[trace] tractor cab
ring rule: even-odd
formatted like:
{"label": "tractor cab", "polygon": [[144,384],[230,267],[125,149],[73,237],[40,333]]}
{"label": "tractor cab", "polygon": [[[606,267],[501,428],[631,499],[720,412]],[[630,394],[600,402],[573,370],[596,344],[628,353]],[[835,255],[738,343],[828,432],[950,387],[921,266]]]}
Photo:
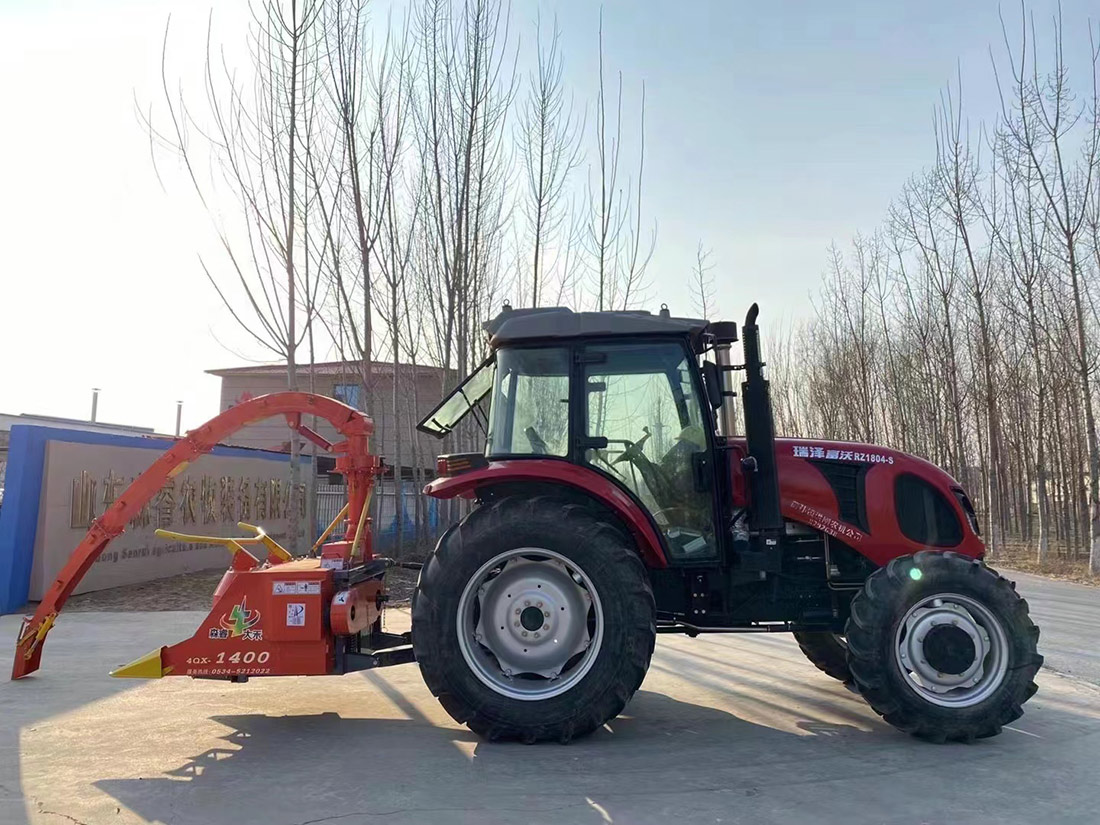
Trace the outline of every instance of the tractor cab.
{"label": "tractor cab", "polygon": [[719,553],[714,453],[717,441],[715,401],[722,400],[719,371],[700,371],[700,356],[719,342],[713,326],[702,320],[671,317],[666,309],[656,316],[646,312],[575,313],[563,308],[505,311],[486,326],[493,353],[419,424],[421,430],[440,437],[448,434],[469,414],[484,440],[484,452],[441,457],[438,470],[445,475],[493,462],[527,459],[558,460],[602,475],[633,500],[653,522],[670,563],[717,560]]}

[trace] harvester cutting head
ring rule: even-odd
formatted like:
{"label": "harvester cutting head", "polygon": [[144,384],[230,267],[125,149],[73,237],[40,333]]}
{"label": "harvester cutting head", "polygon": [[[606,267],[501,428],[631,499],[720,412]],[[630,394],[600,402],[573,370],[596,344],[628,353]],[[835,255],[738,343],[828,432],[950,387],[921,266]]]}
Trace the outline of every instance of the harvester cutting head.
{"label": "harvester cutting head", "polygon": [[[357,652],[358,634],[378,623],[385,598],[383,580],[387,560],[371,558],[369,523],[366,505],[358,525],[346,525],[347,506],[325,532],[332,535],[344,522],[344,533],[352,538],[329,542],[318,541],[309,557],[296,559],[258,526],[238,524],[255,535],[231,538],[188,535],[158,529],[157,536],[178,541],[224,545],[232,554],[232,562],[215,591],[213,608],[191,639],[162,647],[112,672],[115,677],[157,678],[169,674],[228,678],[235,681],[258,675],[320,675],[352,669],[343,660],[346,652]],[[261,549],[255,556],[249,548]]]}

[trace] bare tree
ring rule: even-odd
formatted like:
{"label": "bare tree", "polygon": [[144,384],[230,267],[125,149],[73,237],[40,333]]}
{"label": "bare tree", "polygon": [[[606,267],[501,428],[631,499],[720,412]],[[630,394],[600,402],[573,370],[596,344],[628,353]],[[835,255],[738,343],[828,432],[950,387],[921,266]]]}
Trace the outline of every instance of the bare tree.
{"label": "bare tree", "polygon": [[969,138],[963,131],[960,88],[957,101],[952,101],[950,89],[944,96],[935,122],[937,157],[934,179],[938,191],[936,195],[951,232],[954,262],[965,274],[969,300],[976,316],[980,349],[977,359],[982,375],[982,400],[987,451],[985,497],[989,510],[989,544],[991,554],[999,550],[1001,523],[999,484],[1000,464],[1000,436],[997,403],[998,394],[994,385],[995,355],[988,309],[989,295],[995,284],[992,245],[981,246],[974,236],[974,225],[983,213],[993,235],[999,230],[999,210],[995,175],[990,178],[993,185],[985,195],[987,203],[981,204],[978,163],[971,150]]}
{"label": "bare tree", "polygon": [[641,87],[639,110],[639,149],[636,181],[629,178],[624,188],[620,181],[620,166],[623,141],[623,78],[620,71],[617,77],[613,128],[609,134],[608,107],[605,80],[603,38],[603,17],[601,8],[598,35],[599,67],[595,121],[597,149],[596,184],[589,180],[590,226],[588,238],[596,284],[596,309],[630,308],[643,296],[645,273],[656,242],[656,226],[650,231],[647,246],[643,240],[641,207],[645,154],[645,83]]}
{"label": "bare tree", "polygon": [[[1086,332],[1089,308],[1080,250],[1100,160],[1100,76],[1097,71],[1100,54],[1090,25],[1091,62],[1090,95],[1086,102],[1078,105],[1069,86],[1069,72],[1063,57],[1063,31],[1060,8],[1053,20],[1053,68],[1043,76],[1038,67],[1034,21],[1022,9],[1019,54],[1015,54],[1002,19],[1002,28],[1010,78],[1003,86],[994,62],[1002,103],[1002,123],[1007,136],[1028,157],[1047,206],[1046,214],[1052,225],[1052,233],[1060,245],[1072,298],[1074,336],[1073,357],[1080,387],[1088,452],[1090,531],[1090,570],[1100,574],[1100,451],[1093,402],[1092,374],[1096,357]],[[1080,161],[1073,164],[1071,152],[1075,137],[1079,145]]]}
{"label": "bare tree", "polygon": [[692,270],[692,295],[695,311],[699,313],[701,318],[709,320],[714,309],[714,299],[715,287],[712,272],[714,267],[710,260],[713,251],[705,248],[701,239],[697,245],[695,265]]}
{"label": "bare tree", "polygon": [[1093,30],[1083,98],[1074,97],[1062,51],[1062,22],[1054,18],[1052,56],[1038,59],[1034,26],[1025,10],[1019,48],[1007,46],[1008,60],[997,63],[1003,108],[996,125],[977,128],[972,139],[960,95],[946,92],[934,117],[935,163],[908,182],[891,208],[882,232],[856,238],[849,253],[833,252],[818,300],[825,309],[773,356],[777,415],[784,429],[849,438],[879,438],[947,466],[975,494],[991,547],[1000,552],[1030,551],[1042,566],[1056,560],[1097,559],[1096,440],[1092,398],[1100,335],[1100,194],[1097,183],[1100,142],[1097,33]]}
{"label": "bare tree", "polygon": [[[564,208],[564,197],[570,174],[580,162],[580,137],[584,122],[575,116],[572,103],[566,104],[560,50],[560,32],[555,21],[549,44],[543,43],[540,18],[536,25],[537,51],[537,67],[528,79],[527,95],[520,107],[517,141],[524,177],[523,205],[530,231],[530,299],[532,308],[540,305],[546,276],[545,263],[548,248],[553,248],[560,240],[560,233],[567,216]],[[564,280],[565,275],[559,271],[559,284]]]}
{"label": "bare tree", "polygon": [[477,359],[478,324],[499,280],[505,182],[503,135],[513,93],[514,63],[509,57],[507,21],[500,0],[468,0],[456,14],[446,0],[423,0],[418,14],[417,29],[421,84],[415,109],[419,159],[426,173],[420,191],[423,214],[420,295],[436,361],[448,371],[469,369]]}
{"label": "bare tree", "polygon": [[[312,331],[318,287],[311,273],[299,269],[307,253],[297,222],[305,199],[303,135],[314,96],[307,68],[313,59],[313,33],[320,7],[310,0],[268,1],[255,5],[250,29],[252,86],[240,82],[233,68],[214,55],[212,15],[208,30],[205,69],[206,110],[200,117],[170,87],[166,68],[169,28],[165,30],[162,66],[162,87],[169,127],[159,128],[147,120],[155,142],[177,154],[201,203],[212,219],[224,256],[218,264],[200,256],[201,267],[232,317],[255,344],[287,363],[288,389],[298,390],[297,348]],[[290,544],[297,548],[301,532],[300,438],[291,436]],[[243,218],[239,223],[224,223],[216,199],[227,191],[240,205]],[[208,151],[208,165],[191,144],[194,134]],[[305,309],[304,324],[298,316]]]}

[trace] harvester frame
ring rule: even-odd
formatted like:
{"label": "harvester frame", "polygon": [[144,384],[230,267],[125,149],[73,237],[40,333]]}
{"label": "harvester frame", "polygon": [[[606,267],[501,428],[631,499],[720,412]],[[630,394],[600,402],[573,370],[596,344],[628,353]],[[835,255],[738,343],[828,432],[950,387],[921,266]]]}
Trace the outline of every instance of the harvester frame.
{"label": "harvester frame", "polygon": [[[93,523],[37,607],[21,624],[12,671],[13,680],[38,671],[45,639],[70,594],[101,553],[167,482],[236,431],[262,420],[283,416],[291,429],[335,458],[335,470],[347,478],[348,502],[314,545],[310,558],[296,560],[258,525],[239,524],[253,535],[233,538],[193,535],[157,530],[159,537],[225,546],[231,554],[230,567],[215,593],[212,610],[194,636],[178,644],[162,647],[111,673],[120,677],[156,678],[166,675],[185,675],[242,681],[253,675],[322,675],[414,661],[409,635],[386,634],[379,623],[385,601],[384,574],[390,561],[374,557],[368,512],[375,480],[384,466],[368,449],[374,424],[363,413],[333,399],[309,393],[285,392],[255,398],[235,405],[179,440],[149,467]],[[290,609],[289,605],[302,605],[302,624],[276,626],[270,620],[262,630],[247,625],[250,617]],[[327,420],[344,439],[333,444],[302,422],[309,416]],[[345,540],[324,542],[344,523]],[[273,645],[260,644],[264,629]]]}

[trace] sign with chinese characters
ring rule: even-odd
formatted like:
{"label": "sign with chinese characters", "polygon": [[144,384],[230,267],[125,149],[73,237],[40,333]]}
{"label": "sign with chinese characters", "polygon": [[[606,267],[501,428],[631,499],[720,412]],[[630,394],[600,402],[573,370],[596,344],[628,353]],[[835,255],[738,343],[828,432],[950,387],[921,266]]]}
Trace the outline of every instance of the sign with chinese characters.
{"label": "sign with chinese characters", "polygon": [[858,529],[842,522],[831,516],[801,502],[792,499],[790,506],[800,518],[813,527],[852,545],[862,542],[865,534]]}
{"label": "sign with chinese characters", "polygon": [[849,450],[841,448],[824,447],[816,445],[804,445],[796,444],[792,447],[794,457],[803,458],[878,464],[894,464],[894,456],[885,454],[870,452],[863,450]]}
{"label": "sign with chinese characters", "polygon": [[[86,574],[75,592],[85,592],[160,578],[190,571],[228,566],[229,556],[224,547],[167,541],[154,536],[155,528],[210,535],[240,535],[239,521],[260,524],[278,541],[286,540],[290,507],[297,507],[304,526],[307,498],[303,483],[294,495],[289,480],[289,459],[257,451],[255,457],[245,454],[203,456],[172,479],[131,519],[124,533],[112,541]],[[50,440],[47,444],[29,595],[30,600],[40,599],[94,519],[101,515],[162,452],[158,449]],[[307,463],[301,477],[310,477]]]}

